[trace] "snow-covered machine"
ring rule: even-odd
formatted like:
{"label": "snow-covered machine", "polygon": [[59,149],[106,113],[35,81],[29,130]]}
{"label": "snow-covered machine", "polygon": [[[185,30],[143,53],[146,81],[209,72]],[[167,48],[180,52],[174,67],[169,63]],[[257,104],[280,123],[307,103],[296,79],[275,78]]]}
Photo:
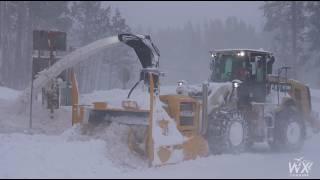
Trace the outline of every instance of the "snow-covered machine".
{"label": "snow-covered machine", "polygon": [[[206,116],[207,129],[205,135],[212,153],[217,154],[224,152],[241,152],[250,147],[257,142],[267,142],[273,150],[279,150],[292,151],[299,150],[302,146],[308,132],[319,132],[320,128],[320,124],[311,106],[311,97],[309,87],[300,82],[292,79],[288,79],[287,74],[288,67],[283,67],[279,69],[277,75],[272,75],[272,66],[275,60],[272,53],[260,50],[239,49],[217,50],[211,54],[212,60],[211,66],[212,73],[210,78],[209,88],[217,98],[212,98],[211,95],[207,96],[201,89],[197,91],[189,87],[183,88],[184,84],[179,81],[177,91],[179,93],[184,93],[195,98],[202,96],[203,116]],[[221,90],[221,93],[211,88],[218,84],[230,82],[229,89]],[[217,106],[212,103],[220,99],[224,102]]]}
{"label": "snow-covered machine", "polygon": [[[181,161],[209,155],[208,154],[208,145],[206,141],[202,136],[199,124],[199,112],[200,104],[196,101],[188,96],[170,95],[160,95],[160,87],[159,82],[161,73],[158,68],[160,54],[158,49],[152,42],[150,36],[127,34],[118,34],[118,40],[133,48],[137,55],[143,68],[140,73],[140,79],[129,92],[127,100],[123,100],[120,107],[114,107],[108,104],[107,98],[88,106],[79,105],[79,93],[76,78],[74,74],[72,78],[73,92],[72,91],[73,107],[72,118],[73,124],[81,122],[85,130],[90,133],[94,133],[96,129],[104,126],[108,126],[112,123],[118,123],[129,127],[128,136],[128,145],[130,149],[149,160],[149,165],[154,166],[180,162]],[[141,80],[148,89],[149,97],[146,102],[147,106],[144,106],[136,101],[130,99],[131,94]]]}

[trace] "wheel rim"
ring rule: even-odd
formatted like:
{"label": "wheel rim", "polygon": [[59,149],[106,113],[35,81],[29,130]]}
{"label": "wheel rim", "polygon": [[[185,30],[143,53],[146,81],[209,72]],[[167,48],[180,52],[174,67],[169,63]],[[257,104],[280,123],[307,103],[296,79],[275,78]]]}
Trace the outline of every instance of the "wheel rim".
{"label": "wheel rim", "polygon": [[301,130],[300,125],[296,122],[293,122],[289,123],[287,130],[287,138],[289,143],[292,144],[297,144],[299,142],[301,135]]}
{"label": "wheel rim", "polygon": [[230,142],[232,146],[237,146],[241,144],[243,140],[243,133],[244,135],[243,129],[243,125],[239,122],[234,122],[230,125],[229,138]]}

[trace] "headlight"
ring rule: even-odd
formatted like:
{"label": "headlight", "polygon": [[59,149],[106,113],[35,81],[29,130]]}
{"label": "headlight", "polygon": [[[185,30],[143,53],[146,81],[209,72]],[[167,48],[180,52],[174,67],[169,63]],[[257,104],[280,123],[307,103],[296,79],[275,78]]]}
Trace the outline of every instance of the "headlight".
{"label": "headlight", "polygon": [[239,83],[238,82],[234,82],[233,85],[234,89],[235,88],[239,87]]}
{"label": "headlight", "polygon": [[177,82],[177,86],[180,87],[185,87],[189,84],[184,80],[180,80],[178,81]]}
{"label": "headlight", "polygon": [[245,52],[244,51],[240,51],[242,52],[237,53],[237,55],[242,57],[245,56]]}

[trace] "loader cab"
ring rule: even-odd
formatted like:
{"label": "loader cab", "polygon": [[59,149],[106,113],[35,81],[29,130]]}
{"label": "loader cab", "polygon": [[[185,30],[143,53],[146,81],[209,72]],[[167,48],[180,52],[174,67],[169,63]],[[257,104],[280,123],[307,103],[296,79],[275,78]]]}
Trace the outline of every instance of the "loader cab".
{"label": "loader cab", "polygon": [[211,52],[211,62],[210,66],[211,74],[210,78],[209,78],[211,82],[231,82],[236,79],[242,81],[242,84],[239,88],[238,92],[242,102],[249,102],[253,101],[260,102],[264,102],[267,94],[266,83],[268,74],[272,74],[272,66],[275,60],[272,53],[260,50],[240,49],[217,50]]}
{"label": "loader cab", "polygon": [[211,60],[210,67],[211,73],[210,80],[213,82],[227,82],[232,80],[237,79],[244,81],[248,81],[263,82],[266,80],[267,74],[272,74],[272,66],[274,62],[274,58],[271,53],[264,51],[252,50],[238,49],[236,50],[221,50],[211,51]]}

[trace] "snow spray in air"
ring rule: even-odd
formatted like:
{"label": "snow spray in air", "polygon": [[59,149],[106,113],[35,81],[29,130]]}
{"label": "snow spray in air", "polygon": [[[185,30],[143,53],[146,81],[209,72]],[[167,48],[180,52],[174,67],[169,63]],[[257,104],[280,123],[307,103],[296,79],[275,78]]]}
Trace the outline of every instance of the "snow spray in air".
{"label": "snow spray in air", "polygon": [[[33,92],[34,94],[38,94],[43,87],[53,78],[57,76],[65,70],[74,66],[82,61],[86,60],[92,55],[106,48],[112,47],[114,45],[120,42],[118,38],[118,36],[112,36],[106,38],[95,41],[89,44],[74,51],[62,58],[51,67],[39,73],[39,75],[34,81],[33,88]],[[30,98],[30,94],[31,92],[30,87],[26,88],[18,99],[19,104],[25,105],[29,102]]]}

